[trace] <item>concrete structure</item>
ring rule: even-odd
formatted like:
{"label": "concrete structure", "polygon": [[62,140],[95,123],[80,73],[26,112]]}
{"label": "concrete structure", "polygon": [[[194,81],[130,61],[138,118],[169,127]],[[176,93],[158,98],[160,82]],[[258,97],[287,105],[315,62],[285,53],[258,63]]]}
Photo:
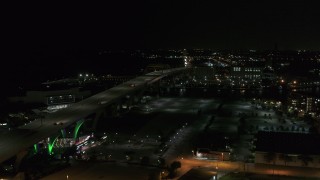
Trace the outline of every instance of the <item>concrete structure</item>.
{"label": "concrete structure", "polygon": [[203,148],[198,148],[196,152],[196,157],[200,159],[218,160],[223,161],[229,161],[230,159],[230,152],[228,151],[213,151],[209,149]]}
{"label": "concrete structure", "polygon": [[250,79],[250,80],[255,79],[260,79],[262,74],[263,67],[259,66],[232,66],[230,70],[230,76],[231,78],[235,78]]}
{"label": "concrete structure", "polygon": [[[70,89],[61,90],[41,91],[27,91],[26,95],[24,96],[10,97],[9,100],[11,102],[33,103],[40,103],[48,105],[59,104],[63,104],[63,101],[56,101],[59,100],[67,100],[64,102],[69,103],[71,103],[76,101],[77,100],[81,100],[90,96],[92,92],[88,91],[80,91],[79,88],[72,88]],[[73,101],[68,100],[70,95],[71,97],[70,99]]]}
{"label": "concrete structure", "polygon": [[178,73],[184,72],[189,69],[183,68],[178,68],[174,69],[170,69],[161,71],[155,71],[131,80],[120,85],[97,94],[72,105],[55,113],[50,114],[44,119],[38,119],[24,126],[14,130],[3,132],[0,137],[0,163],[28,149],[33,147],[33,145],[49,137],[57,136],[60,132],[60,130],[68,127],[80,121],[88,119],[97,119],[102,116],[113,112],[113,109],[118,109],[124,100],[133,99],[136,94],[140,95],[142,91],[147,88],[153,83],[158,81],[164,77]]}
{"label": "concrete structure", "polygon": [[320,136],[317,134],[288,133],[283,132],[259,132],[257,136],[256,150],[255,155],[255,163],[269,164],[289,166],[294,166],[307,167],[320,168],[320,152],[318,148],[320,145]]}
{"label": "concrete structure", "polygon": [[318,115],[319,115],[320,103],[320,98],[317,96],[310,94],[312,93],[308,93],[298,92],[300,93],[293,92],[288,100],[289,103],[288,108],[289,113],[292,113],[297,116],[302,117],[307,114],[309,114],[315,117]]}

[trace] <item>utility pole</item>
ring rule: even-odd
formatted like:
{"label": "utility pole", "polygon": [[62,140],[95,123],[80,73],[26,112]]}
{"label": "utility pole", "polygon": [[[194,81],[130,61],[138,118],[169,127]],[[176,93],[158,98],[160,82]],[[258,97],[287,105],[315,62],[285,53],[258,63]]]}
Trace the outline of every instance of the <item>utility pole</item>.
{"label": "utility pole", "polygon": [[45,117],[42,111],[40,114],[40,119],[41,125],[40,126],[44,125],[43,124],[43,120]]}
{"label": "utility pole", "polygon": [[273,175],[275,175],[275,161],[273,161],[273,168],[272,166],[273,171]]}

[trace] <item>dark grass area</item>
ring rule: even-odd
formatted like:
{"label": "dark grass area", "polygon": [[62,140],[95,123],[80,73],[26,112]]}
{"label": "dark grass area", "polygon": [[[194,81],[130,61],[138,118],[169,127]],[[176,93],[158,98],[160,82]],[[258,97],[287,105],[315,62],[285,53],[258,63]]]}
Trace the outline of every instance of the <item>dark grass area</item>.
{"label": "dark grass area", "polygon": [[124,116],[118,117],[108,118],[102,119],[98,122],[97,126],[97,130],[98,132],[117,133],[131,134],[135,133],[144,126],[150,121],[158,114],[156,113],[144,114],[133,112],[129,112],[129,113],[122,115]]}
{"label": "dark grass area", "polygon": [[168,137],[178,129],[181,128],[187,124],[193,123],[196,118],[196,115],[184,114],[178,113],[166,113],[154,112],[146,114],[141,113],[137,112],[130,112],[126,114],[125,113],[122,117],[118,117],[102,119],[98,122],[97,131],[102,133],[113,134],[115,133],[124,134],[131,136],[135,134],[139,137],[143,137],[147,135],[151,137],[151,136],[158,137],[159,135],[164,138]]}
{"label": "dark grass area", "polygon": [[151,121],[139,131],[139,134],[151,134],[149,135],[156,134],[160,134],[165,137],[171,135],[177,129],[181,128],[183,125],[190,124],[195,120],[196,116],[194,115],[179,113],[162,113],[158,115]]}

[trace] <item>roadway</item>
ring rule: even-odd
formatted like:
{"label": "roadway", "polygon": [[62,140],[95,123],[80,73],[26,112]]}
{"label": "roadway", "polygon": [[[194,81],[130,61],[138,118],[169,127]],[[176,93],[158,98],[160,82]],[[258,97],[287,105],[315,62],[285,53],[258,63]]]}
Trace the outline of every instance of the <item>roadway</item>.
{"label": "roadway", "polygon": [[[102,92],[76,103],[69,107],[48,115],[42,121],[39,119],[34,121],[26,125],[10,131],[1,132],[0,137],[0,162],[4,161],[24,150],[25,150],[44,139],[59,133],[59,130],[67,127],[79,120],[86,117],[99,109],[110,105],[129,94],[133,94],[141,90],[150,84],[157,81],[166,76],[182,71],[186,70],[186,68],[177,68],[160,71],[156,71],[135,78],[122,84]],[[62,125],[53,125],[57,122],[62,122]]]}
{"label": "roadway", "polygon": [[199,160],[189,156],[182,159],[176,159],[182,163],[181,168],[177,171],[179,171],[177,179],[187,172],[192,168],[203,167],[212,168],[212,170],[216,170],[218,174],[218,178],[231,172],[240,172],[260,174],[275,175],[287,176],[296,177],[305,177],[316,178],[320,177],[320,172],[318,168],[301,167],[285,166],[280,166],[269,164],[263,164],[245,163],[241,162],[221,161]]}

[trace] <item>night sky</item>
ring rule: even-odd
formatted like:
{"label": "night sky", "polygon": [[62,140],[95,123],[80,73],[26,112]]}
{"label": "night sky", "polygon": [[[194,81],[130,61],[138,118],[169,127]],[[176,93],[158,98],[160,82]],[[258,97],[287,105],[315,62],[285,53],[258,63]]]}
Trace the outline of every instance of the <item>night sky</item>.
{"label": "night sky", "polygon": [[20,48],[30,46],[35,49],[43,47],[69,48],[73,46],[93,46],[113,48],[195,48],[240,49],[271,49],[277,42],[282,49],[319,49],[320,33],[320,12],[316,1],[300,1],[288,0],[274,1],[222,1],[196,1],[192,2],[184,1],[172,1],[150,0],[141,2],[131,1],[111,2],[107,4],[45,4],[41,7],[38,3],[34,5],[30,4],[10,7],[5,17],[5,28],[9,34],[11,43],[16,47],[18,43]]}
{"label": "night sky", "polygon": [[[9,63],[9,66],[3,66],[1,73],[10,74],[15,74],[14,68],[19,66],[34,67],[45,64],[54,64],[53,59],[59,62],[59,57],[67,50],[109,49],[180,48],[244,49],[273,49],[276,43],[280,50],[293,49],[291,50],[303,49],[320,50],[320,13],[317,1],[296,1],[292,0],[264,1],[197,1],[192,2],[176,1],[149,0],[147,1],[106,1],[110,4],[79,4],[81,2],[64,4],[53,3],[39,4],[13,4],[5,6],[2,21],[2,42],[5,46],[2,63]],[[77,58],[70,58],[69,64],[77,63]]]}

